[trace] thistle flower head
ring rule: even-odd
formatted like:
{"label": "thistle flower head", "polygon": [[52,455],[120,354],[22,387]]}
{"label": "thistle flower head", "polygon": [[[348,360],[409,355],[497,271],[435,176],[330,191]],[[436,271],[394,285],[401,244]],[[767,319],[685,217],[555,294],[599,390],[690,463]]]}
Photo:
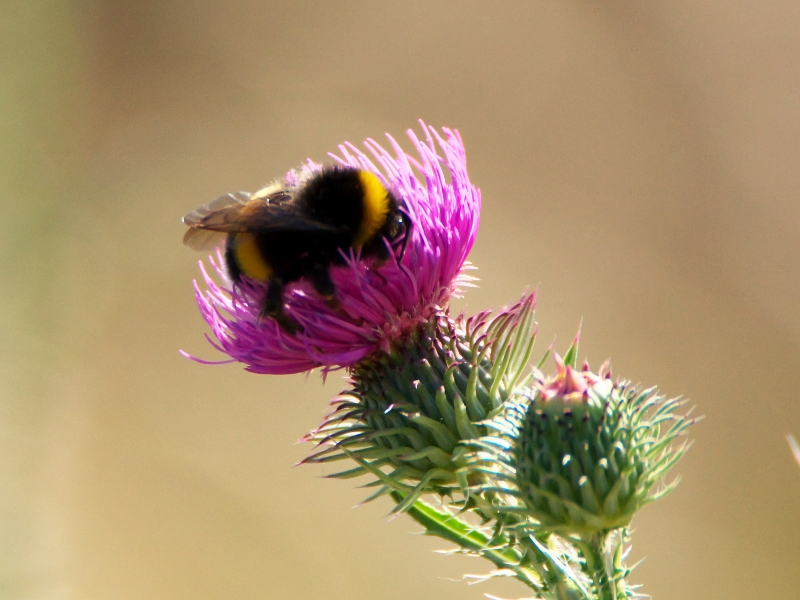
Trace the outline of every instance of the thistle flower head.
{"label": "thistle flower head", "polygon": [[[201,313],[213,331],[213,345],[252,372],[279,374],[303,372],[318,367],[326,369],[351,366],[377,349],[388,350],[392,343],[435,316],[470,278],[463,274],[466,259],[477,234],[481,192],[468,179],[464,146],[456,130],[443,129],[441,134],[422,123],[425,138],[420,141],[412,131],[408,132],[418,156],[407,155],[396,141],[387,135],[391,153],[370,138],[364,143],[366,153],[350,144],[340,145],[338,155],[330,154],[335,162],[374,173],[403,204],[412,225],[402,261],[390,260],[378,268],[362,260],[354,250],[344,257],[345,265],[329,267],[340,307],[334,309],[314,292],[310,283],[302,279],[288,285],[284,294],[285,311],[301,328],[292,335],[282,330],[274,320],[260,317],[266,286],[246,278],[236,285],[230,285],[220,252],[209,260],[221,284],[201,265],[205,291],[196,282],[196,297]],[[288,184],[323,167],[309,160],[300,170],[287,173]]]}

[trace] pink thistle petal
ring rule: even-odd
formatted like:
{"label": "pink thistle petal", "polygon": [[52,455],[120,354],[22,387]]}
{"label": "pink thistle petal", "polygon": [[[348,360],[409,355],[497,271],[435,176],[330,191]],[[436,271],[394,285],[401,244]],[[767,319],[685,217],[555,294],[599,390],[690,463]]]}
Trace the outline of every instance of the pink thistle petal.
{"label": "pink thistle petal", "polygon": [[[539,393],[545,400],[551,400],[558,397],[565,398],[584,398],[588,393],[589,389],[606,379],[606,370],[602,369],[599,376],[590,371],[588,363],[585,363],[581,370],[577,370],[565,364],[563,358],[557,353],[553,353],[556,366],[556,374],[548,379],[541,378],[536,384]],[[603,368],[608,368],[605,363]]]}
{"label": "pink thistle petal", "polygon": [[[303,280],[288,285],[284,294],[285,312],[302,327],[302,332],[290,336],[271,319],[259,318],[266,285],[244,279],[237,286],[230,283],[220,251],[208,259],[216,278],[201,264],[201,275],[205,289],[194,283],[199,311],[211,329],[213,346],[256,373],[299,373],[319,367],[324,371],[351,366],[378,349],[388,351],[393,341],[407,334],[445,308],[452,297],[460,295],[459,286],[472,287],[475,279],[463,273],[472,267],[464,263],[475,240],[479,223],[480,192],[468,179],[464,146],[457,131],[445,129],[440,133],[420,121],[425,137],[421,141],[410,129],[408,134],[419,158],[407,154],[388,134],[389,150],[369,138],[364,144],[366,152],[348,143],[339,146],[339,155],[330,154],[334,162],[374,172],[404,204],[413,224],[402,261],[387,260],[376,273],[369,261],[363,261],[351,251],[343,266],[330,268],[341,309],[335,310],[318,297],[309,283]],[[298,170],[287,173],[286,182],[297,182],[303,173],[318,171],[323,167],[309,160]]]}

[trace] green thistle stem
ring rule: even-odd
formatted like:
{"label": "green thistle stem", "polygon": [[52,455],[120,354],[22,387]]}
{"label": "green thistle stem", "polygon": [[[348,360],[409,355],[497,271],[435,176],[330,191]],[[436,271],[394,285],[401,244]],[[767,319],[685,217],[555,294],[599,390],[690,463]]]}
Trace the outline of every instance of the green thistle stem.
{"label": "green thistle stem", "polygon": [[[513,570],[517,568],[522,560],[520,553],[514,549],[507,537],[503,535],[501,540],[491,538],[478,530],[471,527],[459,518],[442,511],[437,510],[424,502],[418,500],[408,506],[406,513],[426,529],[426,534],[437,536],[454,543],[466,550],[479,553],[500,568]],[[405,503],[406,496],[398,492],[391,492],[391,498],[399,505]],[[506,542],[501,549],[497,547],[497,541]],[[522,579],[527,582],[527,577]]]}
{"label": "green thistle stem", "polygon": [[628,537],[625,529],[606,531],[584,536],[573,542],[579,550],[585,565],[585,571],[592,581],[594,596],[597,600],[619,600],[632,597],[632,590],[628,588],[624,579],[629,571],[624,565],[624,540]]}
{"label": "green thistle stem", "polygon": [[438,510],[419,500],[407,504],[407,497],[396,491],[389,495],[398,505],[408,505],[404,512],[425,528],[425,534],[436,536],[456,544],[466,553],[483,557],[490,561],[500,570],[497,574],[510,574],[536,592],[540,598],[548,600],[595,600],[593,596],[564,563],[549,550],[545,541],[533,538],[522,544],[511,536],[496,530],[493,536],[489,536],[454,515]]}

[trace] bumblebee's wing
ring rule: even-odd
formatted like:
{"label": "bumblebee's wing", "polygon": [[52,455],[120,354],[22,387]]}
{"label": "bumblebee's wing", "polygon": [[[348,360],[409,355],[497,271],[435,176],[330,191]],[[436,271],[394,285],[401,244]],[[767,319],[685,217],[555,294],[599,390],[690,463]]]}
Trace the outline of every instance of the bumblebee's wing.
{"label": "bumblebee's wing", "polygon": [[340,234],[346,232],[346,228],[315,220],[304,209],[293,202],[291,193],[286,190],[274,188],[266,188],[253,196],[245,192],[227,194],[186,215],[182,221],[190,227],[184,236],[184,244],[193,249],[202,250],[214,248],[222,242],[228,233],[261,233],[274,232],[329,233]]}
{"label": "bumblebee's wing", "polygon": [[220,232],[206,229],[196,228],[189,228],[184,235],[183,243],[191,249],[200,251],[213,249],[220,245],[225,241],[227,234]]}
{"label": "bumblebee's wing", "polygon": [[208,250],[214,248],[224,241],[227,231],[243,230],[244,226],[238,223],[242,209],[250,199],[250,194],[246,192],[237,192],[224,195],[184,216],[183,221],[189,228],[184,235],[183,244],[195,250]]}
{"label": "bumblebee's wing", "polygon": [[246,192],[236,192],[224,195],[205,205],[189,213],[183,217],[183,223],[191,227],[205,226],[209,223],[208,219],[217,213],[221,213],[229,219],[233,214],[237,214],[250,199],[250,194]]}

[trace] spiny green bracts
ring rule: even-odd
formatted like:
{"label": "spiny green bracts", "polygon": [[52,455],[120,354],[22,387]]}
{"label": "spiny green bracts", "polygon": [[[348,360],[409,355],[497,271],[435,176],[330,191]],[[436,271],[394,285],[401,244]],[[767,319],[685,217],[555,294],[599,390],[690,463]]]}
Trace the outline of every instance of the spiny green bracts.
{"label": "spiny green bracts", "polygon": [[351,458],[358,462],[358,467],[331,475],[342,479],[371,473],[377,479],[371,484],[380,488],[369,500],[395,490],[405,497],[395,510],[402,511],[426,492],[451,497],[467,485],[466,480],[457,478],[465,464],[463,441],[475,439],[488,433],[482,421],[495,415],[516,391],[531,381],[530,358],[535,335],[535,293],[528,293],[516,304],[493,317],[487,311],[469,319],[461,317],[453,322],[445,312],[427,322],[405,339],[394,344],[388,352],[378,352],[358,363],[351,371],[351,389],[334,399],[331,410],[320,427],[307,436],[322,448],[304,461],[319,463]]}
{"label": "spiny green bracts", "polygon": [[564,534],[591,535],[627,526],[638,509],[674,489],[677,480],[655,492],[655,488],[688,447],[688,443],[672,444],[695,421],[675,411],[684,403],[678,399],[662,399],[653,387],[640,391],[626,381],[612,382],[610,373],[605,367],[597,374],[592,373],[586,364],[580,371],[574,367],[577,351],[576,342],[563,362],[556,354],[557,373],[549,379],[537,374],[529,394],[518,396],[506,404],[503,411],[486,424],[495,433],[471,443],[474,451],[467,461],[469,471],[483,474],[488,482],[473,487],[476,494],[498,493],[494,508],[499,512],[530,516],[535,529]]}

